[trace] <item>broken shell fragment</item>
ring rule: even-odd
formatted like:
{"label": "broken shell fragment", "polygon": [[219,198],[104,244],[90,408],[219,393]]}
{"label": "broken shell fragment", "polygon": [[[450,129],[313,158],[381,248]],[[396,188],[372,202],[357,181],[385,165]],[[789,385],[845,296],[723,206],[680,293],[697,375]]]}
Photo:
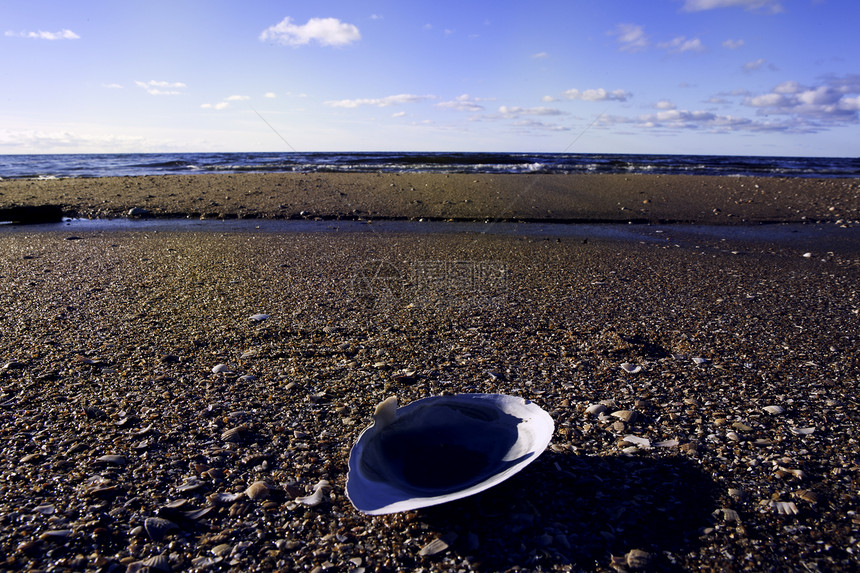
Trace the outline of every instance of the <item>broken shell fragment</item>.
{"label": "broken shell fragment", "polygon": [[535,404],[522,398],[499,394],[461,394],[425,398],[398,409],[396,397],[390,397],[376,407],[374,424],[361,433],[350,454],[346,493],[353,505],[361,512],[376,515],[412,510],[453,501],[481,492],[511,477],[536,459],[548,445],[554,430],[553,418]]}
{"label": "broken shell fragment", "polygon": [[623,362],[620,366],[624,371],[631,374],[635,374],[641,372],[642,368],[641,366],[626,362]]}
{"label": "broken shell fragment", "polygon": [[323,500],[325,491],[331,488],[328,480],[320,480],[314,487],[312,495],[296,498],[296,501],[308,506],[315,506],[320,504]]}

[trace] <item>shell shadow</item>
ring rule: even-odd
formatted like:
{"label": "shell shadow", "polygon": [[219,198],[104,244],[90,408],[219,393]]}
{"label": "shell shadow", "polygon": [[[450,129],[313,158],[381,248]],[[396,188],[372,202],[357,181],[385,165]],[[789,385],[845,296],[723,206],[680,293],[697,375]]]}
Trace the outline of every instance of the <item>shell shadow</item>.
{"label": "shell shadow", "polygon": [[511,479],[478,495],[451,503],[422,510],[416,516],[440,537],[456,538],[450,549],[479,569],[489,571],[519,566],[528,567],[570,565],[585,569],[607,566],[612,555],[621,556],[633,549],[645,550],[653,556],[655,568],[662,570],[681,569],[663,553],[684,554],[697,545],[701,528],[708,526],[715,507],[716,483],[693,462],[681,456],[657,459],[620,456],[583,456],[546,452],[539,460]]}

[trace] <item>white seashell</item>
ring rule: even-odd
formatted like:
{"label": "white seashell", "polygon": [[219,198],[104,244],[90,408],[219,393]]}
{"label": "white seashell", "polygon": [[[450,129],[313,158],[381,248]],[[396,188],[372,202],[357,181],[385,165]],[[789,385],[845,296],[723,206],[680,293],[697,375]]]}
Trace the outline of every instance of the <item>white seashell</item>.
{"label": "white seashell", "polygon": [[244,493],[236,493],[218,492],[212,494],[208,496],[209,501],[210,501],[215,505],[226,505],[232,503],[237,500],[243,497]]}
{"label": "white seashell", "polygon": [[770,505],[778,514],[785,515],[797,515],[799,511],[794,502],[776,501],[770,501],[768,505]]}
{"label": "white seashell", "polygon": [[218,374],[222,373],[224,374],[233,372],[233,368],[226,364],[220,363],[222,364],[218,364],[211,369],[212,373]]}
{"label": "white seashell", "polygon": [[816,429],[815,427],[798,428],[790,427],[791,432],[796,435],[808,435],[814,433]]}
{"label": "white seashell", "polygon": [[735,432],[733,431],[729,431],[726,433],[726,437],[731,440],[736,441],[741,441],[742,438]]}
{"label": "white seashell", "polygon": [[679,440],[675,439],[668,439],[670,440],[665,440],[655,443],[653,447],[675,447],[680,444]]}
{"label": "white seashell", "polygon": [[270,315],[266,314],[254,314],[249,317],[249,320],[255,322],[262,322],[270,318]]}
{"label": "white seashell", "polygon": [[419,550],[419,555],[424,556],[431,556],[442,552],[448,549],[452,543],[456,540],[457,536],[454,532],[450,534],[442,537],[437,537],[423,547]]}
{"label": "white seashell", "polygon": [[320,480],[314,487],[313,493],[309,496],[299,497],[294,500],[308,506],[315,506],[321,503],[324,498],[324,494],[330,487],[328,480]]}
{"label": "white seashell", "polygon": [[626,372],[631,374],[635,374],[641,372],[642,368],[641,366],[635,365],[631,363],[625,362],[619,366]]}
{"label": "white seashell", "polygon": [[586,413],[595,415],[599,415],[608,411],[608,409],[605,405],[601,404],[593,404],[586,408]]}
{"label": "white seashell", "polygon": [[622,440],[626,442],[634,445],[644,449],[650,449],[651,444],[649,439],[633,435],[626,435]]}
{"label": "white seashell", "polygon": [[127,460],[124,456],[118,455],[104,455],[99,457],[96,461],[103,464],[110,465],[123,466],[127,464]]}
{"label": "white seashell", "polygon": [[412,510],[460,499],[483,491],[511,477],[536,459],[548,445],[554,429],[552,418],[537,405],[522,398],[498,394],[461,394],[425,398],[398,409],[396,398],[392,397],[377,406],[374,424],[361,433],[350,454],[346,493],[353,505],[361,512],[376,515]]}
{"label": "white seashell", "polygon": [[785,412],[784,408],[778,405],[770,405],[764,407],[763,410],[768,413],[773,415],[777,415],[781,414]]}
{"label": "white seashell", "polygon": [[799,469],[795,469],[787,468],[782,466],[778,466],[778,470],[790,474],[796,478],[802,480],[806,478],[806,475],[804,471]]}
{"label": "white seashell", "polygon": [[701,357],[695,357],[691,359],[695,364],[700,366],[706,364],[708,361],[708,359]]}

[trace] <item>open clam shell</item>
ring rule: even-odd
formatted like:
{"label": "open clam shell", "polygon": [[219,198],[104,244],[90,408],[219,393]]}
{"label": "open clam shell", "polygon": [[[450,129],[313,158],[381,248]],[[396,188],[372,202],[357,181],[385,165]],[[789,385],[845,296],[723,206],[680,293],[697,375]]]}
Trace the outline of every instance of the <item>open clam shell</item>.
{"label": "open clam shell", "polygon": [[351,451],[346,494],[358,511],[373,515],[401,512],[439,504],[469,496],[485,490],[511,477],[537,458],[549,444],[554,428],[553,419],[537,405],[522,398],[498,394],[463,394],[424,398],[398,409],[395,396],[377,405],[374,424],[363,431]]}

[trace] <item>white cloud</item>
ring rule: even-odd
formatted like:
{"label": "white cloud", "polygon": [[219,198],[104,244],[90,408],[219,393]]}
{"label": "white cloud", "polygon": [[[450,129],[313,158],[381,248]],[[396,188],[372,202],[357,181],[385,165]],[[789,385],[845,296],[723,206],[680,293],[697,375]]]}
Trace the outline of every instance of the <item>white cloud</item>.
{"label": "white cloud", "polygon": [[205,103],[201,105],[201,108],[206,109],[224,110],[230,107],[230,103],[226,101],[224,101],[214,104]]}
{"label": "white cloud", "polygon": [[263,97],[273,99],[277,97],[276,93],[272,92],[266,92]]}
{"label": "white cloud", "polygon": [[343,46],[360,40],[361,36],[358,28],[354,25],[342,22],[335,18],[311,18],[305,25],[295,25],[289,16],[279,23],[264,30],[260,36],[260,41],[272,41],[283,45],[298,46],[309,44],[314,41],[324,46]]}
{"label": "white cloud", "polygon": [[662,100],[656,103],[655,106],[656,108],[662,110],[671,110],[676,109],[677,106],[671,102],[667,100]]}
{"label": "white cloud", "polygon": [[479,100],[475,98],[471,98],[468,94],[464,94],[457,97],[454,100],[437,103],[436,106],[439,107],[456,110],[456,111],[475,112],[482,111],[485,107],[478,103]]}
{"label": "white cloud", "polygon": [[742,70],[746,72],[753,72],[758,71],[765,67],[766,67],[772,71],[776,71],[777,67],[773,64],[768,64],[766,60],[762,58],[752,61],[748,62],[742,66]]}
{"label": "white cloud", "polygon": [[30,32],[21,31],[23,32],[6,31],[4,36],[11,37],[18,37],[34,39],[55,40],[73,40],[80,39],[80,36],[68,29],[64,29],[58,32],[48,32],[44,31]]}
{"label": "white cloud", "polygon": [[102,87],[109,89],[122,89],[123,87],[122,85],[114,83],[110,83],[106,84],[102,84]]}
{"label": "white cloud", "polygon": [[251,99],[249,96],[239,95],[231,95],[226,98],[226,101],[243,101]]}
{"label": "white cloud", "polygon": [[764,9],[773,13],[780,13],[783,9],[780,0],[684,0],[684,5],[682,9],[689,12],[704,11],[720,8],[733,7],[742,7],[748,10]]}
{"label": "white cloud", "polygon": [[566,115],[566,112],[555,108],[543,107],[537,107],[525,108],[514,106],[500,106],[498,110],[502,117],[507,118],[517,118],[521,116],[531,116],[535,115],[540,116],[555,116]]}
{"label": "white cloud", "polygon": [[661,43],[657,46],[661,48],[666,49],[671,53],[678,53],[702,51],[705,49],[699,38],[688,39],[683,36],[675,38],[669,42]]}
{"label": "white cloud", "polygon": [[546,52],[538,52],[540,53],[533,54],[530,58],[537,59],[545,59],[549,57],[549,54]]}
{"label": "white cloud", "polygon": [[642,26],[628,23],[617,24],[615,29],[607,34],[617,36],[621,51],[635,52],[643,50],[649,46],[649,41]]}
{"label": "white cloud", "polygon": [[805,86],[793,81],[783,82],[767,93],[747,96],[743,101],[744,105],[755,108],[760,116],[785,116],[786,120],[807,131],[818,131],[837,125],[860,123],[860,110],[858,104],[860,100],[860,75],[850,75],[841,78],[835,77],[826,78],[821,84],[814,86]]}
{"label": "white cloud", "polygon": [[581,91],[578,89],[573,89],[563,92],[562,96],[568,99],[577,99],[587,101],[625,101],[633,95],[625,90],[618,89],[610,92],[602,88],[598,89],[588,89]]}
{"label": "white cloud", "polygon": [[405,111],[399,111],[401,112],[397,112],[393,113],[391,117],[395,118],[404,117],[407,115]]}
{"label": "white cloud", "polygon": [[726,39],[722,44],[722,46],[728,49],[737,49],[743,46],[745,43],[743,39]]}
{"label": "white cloud", "polygon": [[435,96],[429,95],[398,94],[381,98],[349,99],[323,102],[326,105],[332,107],[355,108],[362,106],[388,107],[393,105],[397,105],[409,103],[416,103],[430,99],[435,99]]}
{"label": "white cloud", "polygon": [[179,91],[179,89],[187,87],[183,82],[172,82],[151,80],[150,82],[135,81],[136,85],[146,90],[151,95],[180,95],[184,92]]}

